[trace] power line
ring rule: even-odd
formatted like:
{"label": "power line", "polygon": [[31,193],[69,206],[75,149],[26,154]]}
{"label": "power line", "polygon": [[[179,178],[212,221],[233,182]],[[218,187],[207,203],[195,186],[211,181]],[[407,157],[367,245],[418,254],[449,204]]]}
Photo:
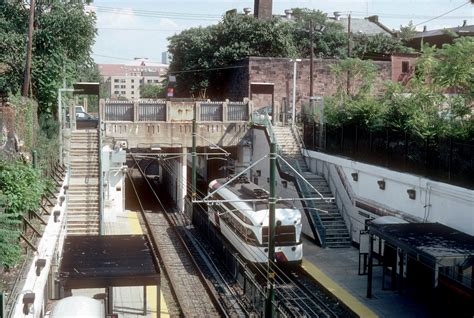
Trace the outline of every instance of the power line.
{"label": "power line", "polygon": [[430,19],[422,22],[415,25],[414,25],[415,27],[426,23],[434,20],[444,16],[454,11],[459,9],[464,6],[471,3],[471,1],[468,1],[463,4],[455,8],[440,15]]}
{"label": "power line", "polygon": [[[179,12],[159,11],[148,10],[136,9],[132,9],[130,10],[139,13],[153,14],[157,14],[173,16],[184,16],[205,17],[221,17],[221,15],[215,15],[204,13],[185,13]],[[121,10],[125,9],[127,10],[128,8],[122,8],[103,6],[97,6],[95,7],[99,9],[110,10]]]}
{"label": "power line", "polygon": [[[186,73],[201,72],[210,71],[221,70],[230,69],[245,68],[248,66],[226,66],[210,68],[196,69],[189,70],[173,71],[169,71],[168,74],[177,74]],[[134,59],[132,59],[121,57],[117,57],[99,54],[93,53],[91,54],[97,56],[101,57],[110,58],[120,60],[130,61]],[[158,63],[160,62],[156,62],[148,60],[148,62],[153,63]]]}
{"label": "power line", "polygon": [[165,18],[183,20],[193,20],[214,21],[219,20],[222,16],[216,16],[214,17],[210,15],[203,15],[199,16],[191,14],[186,14],[178,13],[174,14],[170,13],[154,11],[136,10],[137,9],[125,10],[121,8],[100,7],[96,7],[99,12],[108,13],[112,13],[122,15],[135,16],[155,18]]}
{"label": "power line", "polygon": [[[388,13],[372,12],[368,12],[368,14],[375,15],[386,18],[398,18],[403,19],[401,18],[422,19],[428,19],[435,18],[435,16],[431,15],[412,15],[400,14]],[[367,12],[357,11],[340,11],[341,13],[345,13],[349,14],[349,12],[351,12],[359,17],[367,17]],[[446,19],[462,19],[469,18],[473,17],[469,15],[465,15],[463,16],[452,16],[446,17],[442,16]]]}
{"label": "power line", "polygon": [[109,30],[128,31],[147,31],[166,32],[180,32],[184,30],[182,29],[156,29],[138,28],[123,28],[105,27],[97,27],[98,30]]}

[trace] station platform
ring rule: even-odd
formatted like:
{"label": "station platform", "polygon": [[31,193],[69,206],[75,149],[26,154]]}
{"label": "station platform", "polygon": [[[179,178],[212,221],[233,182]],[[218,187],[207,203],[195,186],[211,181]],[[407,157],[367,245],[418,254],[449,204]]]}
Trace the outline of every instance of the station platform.
{"label": "station platform", "polygon": [[[147,316],[143,315],[144,294],[143,287],[114,287],[113,293],[114,295],[114,312],[121,318],[142,318],[171,317],[163,293],[161,293],[161,311],[159,315],[157,314],[156,293],[157,291],[155,286],[147,286],[146,291]],[[134,211],[126,210],[123,212],[118,212],[108,211],[104,220],[105,232],[106,235],[139,234],[143,234],[139,221],[138,212]],[[96,294],[104,293],[104,290],[85,289],[83,290],[73,290],[73,295],[81,295],[91,297]]]}
{"label": "station platform", "polygon": [[359,251],[355,247],[326,249],[321,248],[309,240],[304,240],[304,249],[303,253],[304,257],[303,264],[304,269],[329,291],[332,293],[360,317],[366,318],[371,317],[382,317],[387,318],[394,317],[430,317],[428,304],[413,291],[409,289],[404,290],[401,294],[396,291],[388,290],[382,290],[382,267],[373,267],[373,298],[366,298],[367,275],[358,275],[358,267]]}

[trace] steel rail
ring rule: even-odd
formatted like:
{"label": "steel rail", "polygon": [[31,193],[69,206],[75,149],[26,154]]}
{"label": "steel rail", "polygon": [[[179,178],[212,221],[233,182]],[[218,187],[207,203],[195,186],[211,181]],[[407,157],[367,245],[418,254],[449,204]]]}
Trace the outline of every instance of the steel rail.
{"label": "steel rail", "polygon": [[[194,268],[198,274],[198,277],[212,302],[216,310],[221,316],[228,317],[227,313],[218,299],[220,297],[216,293],[211,285],[207,280],[199,267],[197,262],[191,251],[189,249],[181,235],[177,229],[176,225],[170,217],[166,212],[166,209],[161,201],[141,168],[138,164],[136,159],[133,155],[131,156],[141,175],[148,185],[149,188],[160,205],[162,209],[162,214],[165,218],[173,232],[179,240],[181,246],[186,252],[192,262]],[[150,225],[148,221],[148,216],[143,212],[142,215],[147,227],[148,232],[153,242],[156,242],[156,238],[154,237],[153,232]],[[170,279],[170,284],[171,284],[176,293],[177,288],[174,283]],[[155,247],[159,256],[160,254],[157,243]],[[164,266],[165,270],[169,272],[164,262],[162,262]],[[133,186],[132,179],[129,174],[130,180]],[[137,199],[139,198],[137,191]],[[144,211],[143,206],[141,205],[143,211]],[[136,188],[134,187],[134,188],[136,192]]]}

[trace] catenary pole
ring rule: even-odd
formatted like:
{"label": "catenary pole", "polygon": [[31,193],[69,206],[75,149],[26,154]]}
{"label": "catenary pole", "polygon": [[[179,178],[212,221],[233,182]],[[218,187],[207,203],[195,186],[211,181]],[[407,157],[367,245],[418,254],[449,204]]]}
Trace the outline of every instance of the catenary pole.
{"label": "catenary pole", "polygon": [[275,289],[275,274],[273,270],[275,243],[275,216],[276,194],[276,160],[277,156],[275,143],[270,143],[270,186],[269,209],[269,245],[268,249],[267,286],[267,295],[266,304],[265,317],[274,317],[274,310],[273,305],[275,294],[274,287]]}
{"label": "catenary pole", "polygon": [[191,199],[192,202],[196,200],[196,183],[197,179],[196,164],[196,126],[197,108],[195,103],[193,110],[192,132],[192,187],[191,191],[192,191]]}

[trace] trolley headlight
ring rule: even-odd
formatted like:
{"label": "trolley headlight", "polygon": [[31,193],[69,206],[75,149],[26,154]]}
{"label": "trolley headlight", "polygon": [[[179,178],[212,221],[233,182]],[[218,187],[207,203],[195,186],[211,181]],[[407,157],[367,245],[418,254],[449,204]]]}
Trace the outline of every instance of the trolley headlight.
{"label": "trolley headlight", "polygon": [[282,223],[279,219],[276,223],[276,226],[281,226]]}
{"label": "trolley headlight", "polygon": [[294,251],[296,250],[296,247],[294,245],[291,250]]}

